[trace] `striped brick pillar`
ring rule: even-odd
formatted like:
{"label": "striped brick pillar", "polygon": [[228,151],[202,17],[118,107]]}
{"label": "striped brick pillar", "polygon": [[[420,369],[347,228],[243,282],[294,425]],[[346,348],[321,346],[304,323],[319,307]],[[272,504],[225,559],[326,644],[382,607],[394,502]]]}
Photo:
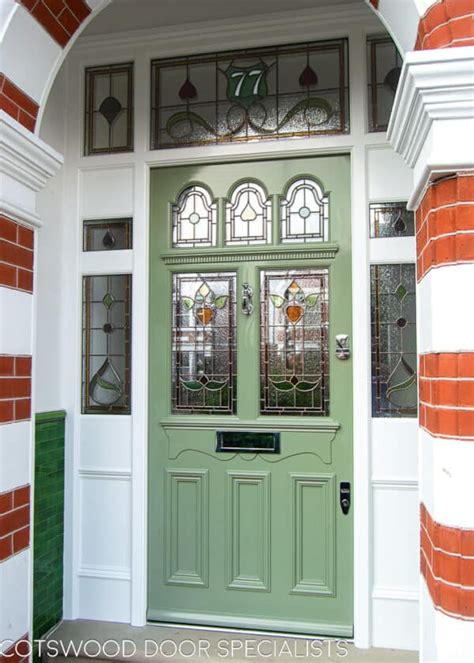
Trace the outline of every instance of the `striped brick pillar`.
{"label": "striped brick pillar", "polygon": [[462,621],[474,620],[474,500],[472,496],[472,473],[474,469],[474,293],[474,172],[457,172],[430,182],[416,213],[419,295],[422,300],[423,311],[431,314],[426,321],[420,316],[419,324],[423,327],[434,322],[439,328],[432,328],[428,334],[421,330],[422,345],[419,362],[420,448],[423,481],[421,497],[421,571],[433,606],[445,616]]}
{"label": "striped brick pillar", "polygon": [[31,541],[32,505],[33,413],[35,282],[35,239],[41,222],[35,211],[35,195],[61,165],[61,157],[34,135],[20,116],[14,118],[12,113],[0,112],[0,412],[0,659],[11,661],[27,661],[29,649],[26,639],[31,632],[32,560]]}
{"label": "striped brick pillar", "polygon": [[389,138],[393,146],[413,169],[414,189],[409,205],[416,212],[419,385],[420,568],[420,661],[434,662],[474,660],[474,498],[472,493],[474,460],[474,159],[472,148],[474,129],[474,37],[473,4],[471,0],[439,0],[428,7],[419,24],[415,51],[407,53],[389,127]]}

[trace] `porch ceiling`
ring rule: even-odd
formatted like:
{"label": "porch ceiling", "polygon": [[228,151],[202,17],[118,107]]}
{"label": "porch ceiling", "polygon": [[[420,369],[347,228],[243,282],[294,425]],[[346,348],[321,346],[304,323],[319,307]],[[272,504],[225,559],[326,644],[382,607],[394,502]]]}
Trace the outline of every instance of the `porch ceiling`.
{"label": "porch ceiling", "polygon": [[151,0],[113,0],[111,4],[93,20],[84,32],[85,36],[98,35],[153,28],[168,27],[217,20],[241,19],[256,16],[275,14],[287,11],[295,12],[328,7],[363,4],[363,0],[289,0],[240,0],[236,2],[217,0]]}

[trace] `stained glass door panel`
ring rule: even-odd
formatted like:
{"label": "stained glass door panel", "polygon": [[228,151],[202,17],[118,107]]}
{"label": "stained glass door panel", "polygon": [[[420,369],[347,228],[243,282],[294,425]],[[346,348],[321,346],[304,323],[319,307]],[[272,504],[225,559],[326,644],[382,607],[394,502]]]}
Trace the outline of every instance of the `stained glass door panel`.
{"label": "stained glass door panel", "polygon": [[[352,362],[335,359],[335,334],[351,333],[350,203],[349,158],[342,156],[158,169],[151,176],[149,475],[149,620],[344,636],[352,636],[352,511],[344,516],[337,501],[340,481],[352,481]],[[176,243],[176,207],[183,191],[207,191],[208,206],[213,205],[213,241],[205,245]],[[281,223],[305,204],[314,216],[304,225],[291,218],[286,242]],[[294,197],[292,184],[301,184]]]}

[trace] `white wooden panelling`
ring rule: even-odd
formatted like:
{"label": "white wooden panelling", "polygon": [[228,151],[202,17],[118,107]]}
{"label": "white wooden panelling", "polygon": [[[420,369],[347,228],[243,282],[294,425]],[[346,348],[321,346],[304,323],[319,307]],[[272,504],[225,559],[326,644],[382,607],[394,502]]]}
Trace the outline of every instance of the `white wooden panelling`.
{"label": "white wooden panelling", "polygon": [[114,477],[88,474],[80,477],[80,551],[79,568],[102,566],[110,566],[130,569],[130,550],[131,546],[130,525],[130,482],[129,478],[121,476]]}
{"label": "white wooden panelling", "polygon": [[0,351],[2,354],[21,355],[32,355],[32,322],[33,298],[31,294],[17,290],[4,287],[0,287]]}
{"label": "white wooden panelling", "polygon": [[80,258],[81,268],[81,272],[86,275],[103,274],[116,274],[131,273],[133,269],[133,250],[121,250],[119,251],[93,251],[83,252]]}
{"label": "white wooden panelling", "polygon": [[131,459],[131,427],[132,421],[130,416],[90,415],[83,415],[80,419],[80,446],[79,461],[81,469],[90,469],[99,471],[114,470],[130,472],[132,464]]}
{"label": "white wooden panelling", "polygon": [[418,477],[418,419],[378,418],[372,418],[371,422],[372,438],[372,478],[399,478],[417,481]]}
{"label": "white wooden panelling", "polygon": [[130,581],[125,579],[111,578],[88,577],[80,576],[77,581],[78,589],[78,618],[125,623],[130,623]]}
{"label": "white wooden panelling", "polygon": [[134,167],[118,167],[116,168],[100,169],[96,168],[82,171],[81,202],[81,213],[83,219],[133,216],[133,210],[134,198],[133,194],[134,184]]}
{"label": "white wooden panelling", "polygon": [[370,260],[372,264],[379,263],[379,264],[407,262],[407,256],[410,256],[409,262],[413,262],[413,258],[416,254],[416,242],[415,237],[402,238],[394,237],[392,238],[374,238],[370,240]]}
{"label": "white wooden panelling", "polygon": [[417,592],[418,588],[419,566],[418,562],[419,540],[419,526],[418,493],[416,485],[384,482],[377,482],[373,487],[374,539],[374,569],[373,573],[374,591],[381,587],[388,587],[397,588],[404,591]]}
{"label": "white wooden panelling", "polygon": [[443,266],[430,270],[419,283],[417,292],[418,316],[418,349],[419,353],[438,352],[449,352],[470,351],[474,350],[474,307],[466,286],[474,283],[474,264],[443,265]]}
{"label": "white wooden panelling", "polygon": [[386,648],[418,650],[419,626],[418,601],[408,600],[397,598],[373,598],[372,615],[373,646]]}
{"label": "white wooden panelling", "polygon": [[394,152],[390,147],[368,148],[368,193],[370,202],[388,202],[393,201],[408,200],[412,192],[412,171],[404,162],[401,157]]}
{"label": "white wooden panelling", "polygon": [[32,425],[30,421],[9,423],[0,426],[0,493],[8,491],[14,488],[31,483],[31,476],[30,472],[31,464],[31,437]]}
{"label": "white wooden panelling", "polygon": [[[0,563],[0,643],[6,639],[15,642],[30,631],[30,605],[29,601],[30,593],[30,548]],[[0,651],[9,648],[10,643],[6,643]]]}

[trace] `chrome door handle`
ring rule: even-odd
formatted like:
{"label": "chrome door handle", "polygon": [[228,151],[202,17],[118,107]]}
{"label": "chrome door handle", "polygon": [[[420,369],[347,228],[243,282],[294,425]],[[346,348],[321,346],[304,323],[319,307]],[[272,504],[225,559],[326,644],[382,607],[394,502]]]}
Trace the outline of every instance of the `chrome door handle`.
{"label": "chrome door handle", "polygon": [[345,360],[350,357],[349,336],[346,334],[339,334],[335,336],[336,344],[336,348],[335,353],[337,358],[341,360]]}

